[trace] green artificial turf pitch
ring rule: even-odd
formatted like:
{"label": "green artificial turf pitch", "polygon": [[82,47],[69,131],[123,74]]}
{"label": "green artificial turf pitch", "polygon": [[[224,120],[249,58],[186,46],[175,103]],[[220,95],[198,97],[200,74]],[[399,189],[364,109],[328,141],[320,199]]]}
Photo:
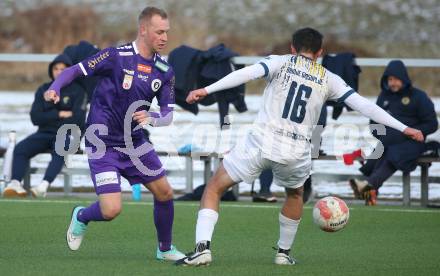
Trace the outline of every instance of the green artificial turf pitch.
{"label": "green artificial turf pitch", "polygon": [[[69,222],[72,207],[78,203],[87,204],[91,203],[72,200],[0,200],[0,275],[288,275],[438,275],[440,271],[440,212],[436,210],[412,208],[350,206],[350,220],[345,229],[336,233],[325,233],[312,223],[312,206],[306,206],[293,250],[294,257],[300,262],[294,266],[277,266],[272,263],[275,252],[272,247],[276,245],[279,233],[278,222],[279,205],[243,203],[223,203],[212,243],[213,263],[207,267],[177,267],[170,263],[155,261],[156,240],[151,202],[135,203],[126,201],[121,214],[115,221],[102,223],[90,223],[88,230],[80,250],[76,252],[69,251],[65,242],[65,232]],[[199,203],[175,203],[174,244],[185,253],[191,251],[194,245],[196,214]]]}

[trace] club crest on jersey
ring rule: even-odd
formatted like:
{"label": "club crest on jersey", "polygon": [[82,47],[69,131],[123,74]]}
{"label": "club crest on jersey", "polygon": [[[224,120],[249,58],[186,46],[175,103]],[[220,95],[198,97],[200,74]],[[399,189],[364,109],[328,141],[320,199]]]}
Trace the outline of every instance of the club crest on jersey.
{"label": "club crest on jersey", "polygon": [[401,101],[403,105],[408,105],[410,102],[410,98],[408,97],[403,97]]}
{"label": "club crest on jersey", "polygon": [[64,104],[68,104],[68,103],[70,99],[70,97],[69,96],[65,96],[64,98],[63,96],[63,102]]}
{"label": "club crest on jersey", "polygon": [[151,74],[152,70],[152,67],[148,65],[140,64],[137,65],[137,70],[144,73]]}
{"label": "club crest on jersey", "polygon": [[124,77],[123,83],[122,85],[123,89],[128,90],[130,89],[132,85],[133,77],[132,75],[125,74]]}
{"label": "club crest on jersey", "polygon": [[160,88],[162,84],[162,83],[160,79],[154,79],[151,84],[151,88],[153,92],[157,92]]}

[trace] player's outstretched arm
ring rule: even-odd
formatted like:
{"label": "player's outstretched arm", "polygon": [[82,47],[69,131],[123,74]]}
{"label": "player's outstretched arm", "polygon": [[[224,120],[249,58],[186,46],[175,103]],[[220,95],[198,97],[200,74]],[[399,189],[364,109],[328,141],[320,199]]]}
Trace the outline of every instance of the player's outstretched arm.
{"label": "player's outstretched arm", "polygon": [[410,138],[420,142],[424,142],[424,137],[421,131],[407,126],[398,121],[384,110],[375,104],[371,102],[365,98],[356,93],[353,93],[344,100],[344,101],[348,106],[357,111],[376,122],[387,126],[393,128],[402,132]]}
{"label": "player's outstretched arm", "polygon": [[263,77],[265,74],[265,70],[263,66],[259,63],[235,71],[229,74],[218,81],[204,88],[199,89],[191,91],[187,97],[186,102],[192,104],[201,100],[209,94],[220,91],[229,89],[240,85],[252,80]]}
{"label": "player's outstretched arm", "polygon": [[54,103],[58,103],[60,99],[60,90],[64,87],[71,83],[77,77],[82,75],[82,71],[79,65],[77,63],[76,65],[66,68],[55,80],[44,94],[44,99],[47,101],[53,101]]}

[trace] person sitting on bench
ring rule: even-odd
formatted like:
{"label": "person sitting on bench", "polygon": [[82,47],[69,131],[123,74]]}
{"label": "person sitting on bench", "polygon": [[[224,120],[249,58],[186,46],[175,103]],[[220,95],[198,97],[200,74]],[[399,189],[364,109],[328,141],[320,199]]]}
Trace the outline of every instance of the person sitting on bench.
{"label": "person sitting on bench", "polygon": [[[12,172],[11,181],[5,189],[3,193],[3,197],[23,197],[27,195],[27,191],[22,187],[22,181],[29,167],[30,159],[40,153],[50,152],[52,158],[48,165],[42,183],[30,189],[33,197],[45,197],[50,183],[54,180],[61,170],[65,159],[55,151],[55,142],[58,129],[64,124],[76,124],[82,129],[84,128],[86,109],[86,95],[84,89],[77,84],[73,83],[61,90],[61,99],[59,103],[48,102],[44,100],[43,94],[65,68],[72,65],[70,59],[65,55],[59,55],[49,65],[48,71],[51,82],[45,83],[37,89],[30,113],[31,120],[34,125],[38,126],[38,130],[17,144],[14,150],[12,165]],[[70,135],[66,135],[64,145],[68,146],[70,139]]]}
{"label": "person sitting on bench", "polygon": [[[382,90],[377,100],[377,105],[381,107],[398,120],[410,127],[421,130],[425,138],[429,134],[434,133],[438,127],[438,123],[434,105],[426,93],[417,88],[413,87],[405,66],[401,60],[394,60],[390,62],[385,70],[380,82]],[[417,160],[426,149],[426,144],[408,138],[403,134],[386,126],[386,134],[382,135],[372,134],[380,141],[384,147],[384,152],[379,159],[370,159],[359,169],[367,178],[363,181],[356,179],[350,179],[349,183],[353,191],[356,198],[366,200],[366,205],[376,205],[377,194],[379,189],[388,178],[390,177],[398,170],[405,172],[409,172],[415,169],[417,165]],[[376,122],[370,122],[372,125]]]}

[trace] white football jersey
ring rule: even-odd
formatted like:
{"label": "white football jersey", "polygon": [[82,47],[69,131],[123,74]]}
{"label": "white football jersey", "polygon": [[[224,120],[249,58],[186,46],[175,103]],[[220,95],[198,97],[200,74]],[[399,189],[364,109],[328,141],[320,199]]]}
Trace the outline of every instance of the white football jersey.
{"label": "white football jersey", "polygon": [[310,158],[310,140],[314,129],[318,121],[322,107],[327,100],[343,101],[355,91],[337,75],[332,73],[316,62],[306,57],[298,55],[288,55],[280,56],[272,55],[259,62],[264,68],[267,84],[265,88],[260,109],[255,122],[254,134],[259,134],[257,139],[267,158],[280,162],[284,160]]}

